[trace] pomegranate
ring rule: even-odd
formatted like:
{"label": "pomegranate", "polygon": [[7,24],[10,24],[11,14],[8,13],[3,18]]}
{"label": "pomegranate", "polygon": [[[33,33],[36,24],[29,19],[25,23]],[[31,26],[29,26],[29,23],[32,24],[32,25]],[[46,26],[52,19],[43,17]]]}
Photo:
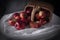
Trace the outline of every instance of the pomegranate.
{"label": "pomegranate", "polygon": [[20,19],[19,14],[20,13],[16,13],[12,16],[17,20],[18,19]]}
{"label": "pomegranate", "polygon": [[24,23],[20,21],[21,22],[16,22],[15,25],[15,27],[17,30],[24,29],[26,25],[24,24],[26,23]]}
{"label": "pomegranate", "polygon": [[13,19],[9,19],[8,22],[11,26],[14,26],[15,25],[15,21]]}
{"label": "pomegranate", "polygon": [[15,28],[18,30],[22,29],[21,28],[21,24],[18,23],[20,22],[16,22],[15,24]]}

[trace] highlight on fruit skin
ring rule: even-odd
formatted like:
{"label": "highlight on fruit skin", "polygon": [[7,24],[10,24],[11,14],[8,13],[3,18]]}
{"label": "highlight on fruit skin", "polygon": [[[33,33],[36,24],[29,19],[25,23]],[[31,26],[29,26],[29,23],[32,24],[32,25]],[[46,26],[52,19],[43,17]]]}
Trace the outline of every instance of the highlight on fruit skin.
{"label": "highlight on fruit skin", "polygon": [[20,19],[19,14],[20,13],[16,13],[12,16],[16,19]]}

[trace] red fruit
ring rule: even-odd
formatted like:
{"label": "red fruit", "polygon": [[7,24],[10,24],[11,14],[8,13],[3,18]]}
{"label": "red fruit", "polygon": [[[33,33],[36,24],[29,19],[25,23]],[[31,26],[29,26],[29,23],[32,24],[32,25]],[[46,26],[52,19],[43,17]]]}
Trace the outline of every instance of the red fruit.
{"label": "red fruit", "polygon": [[20,19],[19,14],[20,13],[16,13],[12,15],[14,16],[13,17],[16,19]]}
{"label": "red fruit", "polygon": [[24,19],[24,12],[21,12],[20,14],[20,18],[23,19]]}
{"label": "red fruit", "polygon": [[39,24],[38,22],[39,26],[43,25],[47,23],[46,20],[42,19],[40,19]]}
{"label": "red fruit", "polygon": [[27,19],[25,17],[25,13],[23,12],[20,13],[20,18],[22,19],[19,19],[23,22],[27,22]]}
{"label": "red fruit", "polygon": [[24,29],[25,28],[25,24],[23,23],[16,22],[15,27],[17,30]]}
{"label": "red fruit", "polygon": [[15,28],[18,30],[22,29],[21,28],[21,24],[20,24],[17,22],[16,21]]}
{"label": "red fruit", "polygon": [[36,19],[40,19],[40,17],[38,13],[35,15]]}
{"label": "red fruit", "polygon": [[11,18],[10,20],[9,18],[8,23],[13,26],[15,25],[15,20],[14,22]]}
{"label": "red fruit", "polygon": [[38,24],[33,22],[30,22],[30,27],[33,28],[38,28]]}

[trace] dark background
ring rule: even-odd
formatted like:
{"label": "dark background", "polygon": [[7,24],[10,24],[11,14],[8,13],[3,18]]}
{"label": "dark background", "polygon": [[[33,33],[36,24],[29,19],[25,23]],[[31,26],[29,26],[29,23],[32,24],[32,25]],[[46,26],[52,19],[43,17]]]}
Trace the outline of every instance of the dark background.
{"label": "dark background", "polygon": [[[43,1],[52,4],[54,6],[55,9],[54,9],[54,12],[56,15],[60,17],[60,0],[40,0],[40,1]],[[16,0],[0,0],[0,19],[4,14],[7,14],[5,13],[6,9],[9,2],[16,1]],[[0,32],[0,40],[12,40],[12,39],[8,38],[5,36]],[[60,40],[60,33],[58,33],[56,36],[50,39],[47,40]],[[20,0],[22,2],[22,1],[29,1],[29,0]],[[18,0],[19,1],[19,0]]]}

